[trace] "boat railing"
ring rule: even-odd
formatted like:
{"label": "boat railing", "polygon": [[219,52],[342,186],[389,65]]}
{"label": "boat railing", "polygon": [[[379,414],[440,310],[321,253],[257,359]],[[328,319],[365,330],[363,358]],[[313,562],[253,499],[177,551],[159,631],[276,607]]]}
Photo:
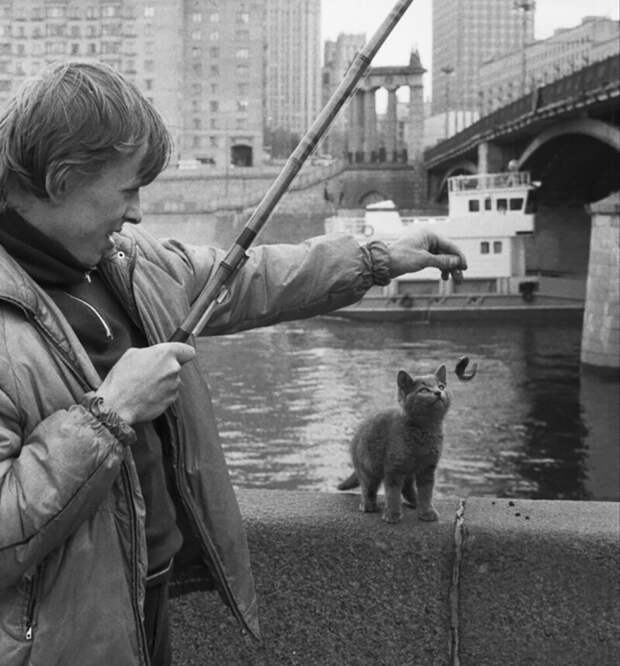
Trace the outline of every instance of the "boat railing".
{"label": "boat railing", "polygon": [[531,179],[530,172],[524,171],[510,171],[501,173],[481,174],[454,176],[448,179],[449,192],[470,192],[473,190],[486,190],[529,187],[531,184]]}

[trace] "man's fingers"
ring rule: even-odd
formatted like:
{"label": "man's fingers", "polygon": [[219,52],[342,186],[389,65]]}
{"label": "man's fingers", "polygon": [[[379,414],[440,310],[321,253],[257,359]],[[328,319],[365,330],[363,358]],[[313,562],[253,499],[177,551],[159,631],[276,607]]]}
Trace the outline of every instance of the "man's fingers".
{"label": "man's fingers", "polygon": [[179,342],[168,342],[160,344],[166,346],[174,355],[177,361],[182,365],[195,357],[196,353],[195,349],[190,345]]}

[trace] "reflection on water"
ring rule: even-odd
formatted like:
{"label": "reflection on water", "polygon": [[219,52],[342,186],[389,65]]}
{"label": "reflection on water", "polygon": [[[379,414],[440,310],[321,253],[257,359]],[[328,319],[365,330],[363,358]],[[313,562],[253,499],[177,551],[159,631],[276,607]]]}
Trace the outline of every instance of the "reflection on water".
{"label": "reflection on water", "polygon": [[396,372],[401,368],[414,372],[433,369],[444,361],[452,371],[457,358],[466,354],[479,364],[475,380],[460,384],[451,371],[448,379],[454,398],[445,423],[445,448],[439,468],[436,490],[438,497],[480,495],[508,497],[590,499],[618,499],[618,383],[581,375],[579,361],[580,327],[479,324],[361,324],[326,318],[316,318],[198,342],[199,360],[212,388],[219,428],[234,482],[237,486],[332,491],[349,470],[348,442],[354,427],[365,414],[396,404]]}

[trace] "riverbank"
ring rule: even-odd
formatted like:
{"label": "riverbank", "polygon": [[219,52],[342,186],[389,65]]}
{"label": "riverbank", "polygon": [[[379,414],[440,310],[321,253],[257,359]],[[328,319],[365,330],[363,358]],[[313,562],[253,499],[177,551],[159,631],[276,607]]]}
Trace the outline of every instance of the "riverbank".
{"label": "riverbank", "polygon": [[361,514],[357,509],[357,495],[294,491],[238,490],[238,495],[247,528],[261,611],[263,646],[259,646],[242,637],[230,613],[215,595],[199,592],[185,595],[173,601],[172,618],[175,663],[186,666],[208,663],[251,666],[388,664],[419,665],[595,664],[601,666],[616,664],[620,655],[620,598],[619,503],[579,502],[478,498],[438,500],[439,522],[430,524],[417,521],[415,511],[407,510],[401,525],[387,525],[378,514]]}

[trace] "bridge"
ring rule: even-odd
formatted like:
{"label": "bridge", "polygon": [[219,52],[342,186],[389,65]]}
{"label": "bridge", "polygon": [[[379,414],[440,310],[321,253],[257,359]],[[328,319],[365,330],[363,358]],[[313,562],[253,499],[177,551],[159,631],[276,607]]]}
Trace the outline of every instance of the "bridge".
{"label": "bridge", "polygon": [[593,63],[558,80],[541,87],[486,116],[459,133],[425,151],[424,162],[428,175],[428,195],[431,200],[445,199],[446,179],[453,175],[504,170],[509,160],[516,160],[520,168],[529,170],[534,180],[540,181],[539,199],[550,205],[557,203],[586,203],[599,200],[618,188],[618,174],[620,146],[620,57],[612,57]]}

